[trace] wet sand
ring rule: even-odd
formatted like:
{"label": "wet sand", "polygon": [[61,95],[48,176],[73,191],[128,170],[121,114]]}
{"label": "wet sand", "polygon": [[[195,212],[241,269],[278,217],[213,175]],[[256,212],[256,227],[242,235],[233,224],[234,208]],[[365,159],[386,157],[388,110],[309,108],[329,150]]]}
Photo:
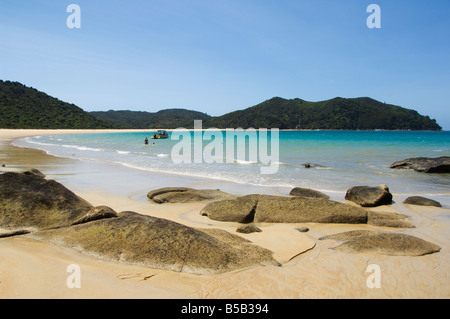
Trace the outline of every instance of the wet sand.
{"label": "wet sand", "polygon": [[[445,208],[425,207],[406,205],[394,199],[395,203],[375,210],[400,212],[409,216],[416,228],[406,229],[396,229],[363,225],[312,224],[257,224],[263,232],[250,234],[238,234],[258,245],[270,249],[281,266],[258,266],[219,275],[195,275],[101,260],[81,253],[75,250],[21,236],[0,238],[0,298],[151,298],[158,299],[221,298],[225,299],[246,298],[286,299],[309,298],[450,298],[450,231],[450,210]],[[0,130],[0,164],[6,164],[0,171],[23,171],[34,167],[45,173],[48,179],[55,179],[92,204],[109,206],[118,212],[127,210],[172,220],[192,227],[205,228],[220,228],[236,234],[237,223],[224,223],[211,220],[199,214],[205,203],[156,205],[146,200],[146,193],[153,189],[167,186],[212,187],[240,195],[257,192],[283,194],[283,189],[256,189],[235,184],[142,172],[113,165],[108,166],[71,159],[58,158],[37,150],[18,148],[10,144],[14,138],[33,135],[77,133],[81,131],[21,130]],[[434,243],[441,247],[441,252],[419,257],[401,257],[372,254],[350,254],[331,249],[339,243],[333,240],[318,240],[322,236],[355,229],[373,229],[399,232],[412,235]],[[81,288],[68,288],[66,282],[69,274],[66,267],[72,264],[79,264],[81,272]],[[381,288],[369,288],[366,282],[371,273],[365,271],[370,264],[379,265],[381,272]],[[302,234],[295,229],[300,226],[307,226],[311,231]]]}

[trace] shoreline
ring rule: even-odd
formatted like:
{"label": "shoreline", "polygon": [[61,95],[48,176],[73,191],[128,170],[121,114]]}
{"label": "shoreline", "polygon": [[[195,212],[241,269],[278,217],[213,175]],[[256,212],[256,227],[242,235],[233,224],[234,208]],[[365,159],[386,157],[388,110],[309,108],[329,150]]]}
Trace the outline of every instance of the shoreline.
{"label": "shoreline", "polygon": [[[303,235],[294,229],[301,224],[267,224],[259,225],[263,230],[261,234],[240,235],[273,251],[276,259],[282,262],[282,267],[259,266],[219,275],[195,275],[115,262],[107,262],[83,254],[75,250],[21,236],[0,239],[0,297],[5,298],[148,298],[152,299],[195,298],[265,298],[269,299],[330,298],[450,298],[450,250],[448,246],[448,223],[443,222],[449,214],[448,209],[409,207],[397,204],[375,209],[395,211],[411,216],[416,228],[412,229],[400,229],[402,233],[413,233],[426,240],[430,240],[441,246],[441,251],[432,255],[417,257],[399,257],[368,254],[357,255],[340,252],[331,249],[336,243],[332,241],[318,241],[321,236],[356,229],[384,229],[370,225],[306,224],[311,230]],[[141,174],[122,168],[115,171],[113,166],[102,169],[99,163],[84,163],[75,159],[59,158],[34,149],[24,149],[11,145],[12,140],[22,137],[49,134],[63,134],[125,131],[121,130],[20,130],[1,130],[0,134],[1,160],[8,158],[13,161],[0,171],[21,171],[32,168],[37,168],[47,175],[47,179],[55,179],[93,205],[108,205],[118,212],[127,210],[172,220],[191,227],[206,228],[219,228],[235,234],[237,223],[216,222],[198,214],[205,204],[199,203],[157,205],[146,201],[146,192],[158,188],[158,173]],[[65,283],[68,275],[66,271],[67,264],[78,263],[83,271],[83,284],[81,289],[68,289]],[[382,270],[382,289],[371,289],[366,286],[367,266],[374,263],[379,264]],[[219,183],[205,181],[201,179],[166,177],[167,186],[184,186],[170,183],[188,183],[187,187],[212,186]],[[137,180],[126,192],[121,191],[119,185],[131,177]],[[227,191],[235,189],[238,193],[249,190],[244,184],[240,190],[230,182]],[[102,183],[96,179],[106,176],[111,179]],[[147,176],[152,176],[154,181],[147,180]]]}

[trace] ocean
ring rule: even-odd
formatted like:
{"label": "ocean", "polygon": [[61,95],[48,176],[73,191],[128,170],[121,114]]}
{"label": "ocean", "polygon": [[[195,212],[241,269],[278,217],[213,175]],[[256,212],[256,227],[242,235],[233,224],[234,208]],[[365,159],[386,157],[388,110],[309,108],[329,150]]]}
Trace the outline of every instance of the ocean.
{"label": "ocean", "polygon": [[[403,198],[414,195],[425,196],[439,201],[446,206],[450,205],[450,174],[429,174],[406,170],[388,168],[393,162],[412,157],[437,157],[450,155],[450,132],[380,131],[282,131],[270,133],[270,129],[266,136],[260,132],[251,132],[250,137],[239,136],[234,139],[234,147],[227,149],[231,142],[224,131],[199,131],[183,132],[183,138],[175,138],[178,133],[170,132],[170,139],[151,140],[152,132],[124,132],[34,136],[20,139],[13,142],[16,146],[40,149],[52,155],[85,161],[123,165],[131,169],[214,180],[256,186],[289,188],[298,187],[312,188],[330,194],[337,193],[341,194],[351,187],[361,185],[376,186],[385,183],[393,194]],[[149,139],[149,145],[144,144],[145,137]],[[313,167],[306,168],[305,163],[311,163]],[[238,154],[238,149],[246,151]]]}

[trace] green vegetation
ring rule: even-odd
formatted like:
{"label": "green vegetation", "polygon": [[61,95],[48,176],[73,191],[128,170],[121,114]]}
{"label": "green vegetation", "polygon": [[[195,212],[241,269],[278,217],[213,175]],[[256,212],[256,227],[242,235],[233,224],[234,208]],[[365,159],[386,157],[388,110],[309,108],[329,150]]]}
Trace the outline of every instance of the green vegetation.
{"label": "green vegetation", "polygon": [[383,103],[367,97],[347,99],[338,97],[330,100],[315,102],[310,102],[299,99],[286,99],[275,97],[255,106],[216,117],[212,117],[204,113],[183,109],[167,109],[155,113],[131,111],[86,112],[73,104],[63,102],[33,88],[27,87],[17,82],[0,81],[0,128],[24,128],[73,129],[114,128],[153,129],[159,128],[172,129],[181,127],[188,128],[193,128],[194,120],[203,120],[203,128],[249,128],[316,129],[371,130],[379,129],[390,130],[442,130],[435,120],[421,115],[417,111]]}
{"label": "green vegetation", "polygon": [[276,97],[244,110],[237,111],[207,120],[204,126],[222,128],[234,128],[241,127],[293,129],[333,129],[356,130],[373,130],[377,129],[394,130],[438,130],[442,129],[435,121],[414,111],[397,106],[386,104],[366,97],[350,99],[339,98],[318,102],[310,102],[299,99],[285,99]]}
{"label": "green vegetation", "polygon": [[136,111],[115,111],[111,110],[106,112],[90,112],[90,114],[101,120],[116,124],[117,125],[124,128],[147,129],[154,129],[159,128],[170,129],[174,129],[182,127],[185,128],[193,128],[194,120],[205,120],[211,117],[204,113],[183,109],[167,109],[155,113]]}
{"label": "green vegetation", "polygon": [[4,81],[0,80],[0,128],[4,128],[43,129],[89,129],[112,128],[116,127],[115,125],[99,120],[75,105],[63,102],[33,88],[27,87],[17,82]]}

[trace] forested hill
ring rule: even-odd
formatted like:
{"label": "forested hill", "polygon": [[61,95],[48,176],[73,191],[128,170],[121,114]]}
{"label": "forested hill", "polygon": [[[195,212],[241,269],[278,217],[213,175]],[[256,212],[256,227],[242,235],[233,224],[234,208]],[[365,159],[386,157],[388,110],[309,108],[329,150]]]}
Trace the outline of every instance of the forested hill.
{"label": "forested hill", "polygon": [[114,111],[112,110],[104,112],[101,111],[97,112],[91,112],[89,113],[99,119],[110,122],[125,128],[145,129],[160,128],[168,129],[185,128],[193,128],[194,124],[194,120],[205,120],[211,117],[204,113],[183,109],[167,109],[154,113],[138,111]]}
{"label": "forested hill", "polygon": [[204,127],[229,128],[250,128],[311,129],[371,130],[379,129],[390,130],[442,130],[435,120],[421,115],[416,111],[383,103],[367,97],[347,99],[338,97],[333,99],[319,102],[310,102],[299,99],[285,99],[276,97],[257,105],[243,110],[233,112],[217,117],[211,118],[204,123]]}
{"label": "forested hill", "polygon": [[394,130],[442,130],[434,119],[421,115],[416,111],[380,102],[370,98],[336,98],[329,100],[317,102],[310,102],[299,99],[286,99],[275,97],[252,107],[215,117],[200,112],[183,109],[167,109],[155,113],[130,111],[86,112],[73,104],[66,103],[37,90],[16,82],[4,81],[0,80],[0,128],[87,129],[117,128],[152,129],[161,128],[170,129],[182,127],[193,128],[194,120],[203,120],[203,128],[251,128],[311,129],[373,130],[377,129]]}
{"label": "forested hill", "polygon": [[99,120],[75,105],[64,102],[48,95],[33,88],[27,87],[17,82],[4,81],[0,80],[0,128],[47,129],[89,129],[112,128],[117,127],[113,124]]}

